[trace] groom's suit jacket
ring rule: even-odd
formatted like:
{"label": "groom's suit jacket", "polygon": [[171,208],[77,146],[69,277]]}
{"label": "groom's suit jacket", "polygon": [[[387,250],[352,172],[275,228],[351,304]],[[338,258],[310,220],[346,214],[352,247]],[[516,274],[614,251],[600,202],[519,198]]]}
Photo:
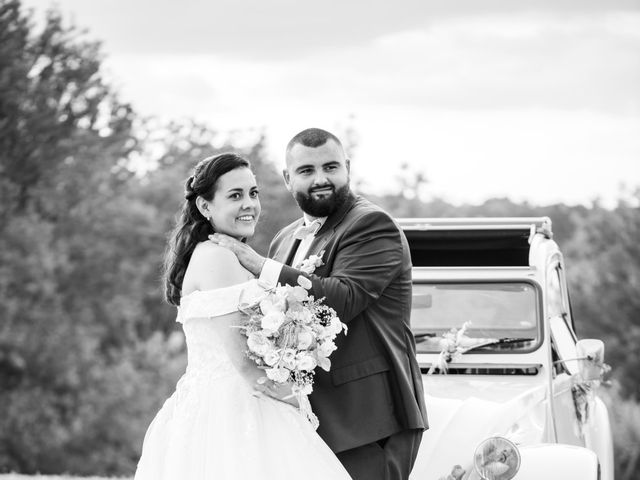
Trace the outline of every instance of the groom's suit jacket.
{"label": "groom's suit jacket", "polygon": [[332,365],[329,373],[316,368],[314,390],[310,397],[311,404],[320,421],[319,434],[336,453],[376,441],[403,430],[428,428],[420,370],[416,360],[415,343],[409,325],[412,289],[410,252],[404,234],[386,212],[363,198],[351,195],[338,211],[328,217],[311,244],[307,257],[323,252],[323,264],[310,275],[289,266],[297,245],[292,233],[303,223],[300,219],[281,230],[270,244],[269,257],[284,264],[278,281],[283,284],[296,285],[301,274],[312,282],[311,294],[316,298],[325,297],[325,303],[334,308],[342,321],[348,325],[348,335],[340,334],[336,340],[337,349],[330,357]]}

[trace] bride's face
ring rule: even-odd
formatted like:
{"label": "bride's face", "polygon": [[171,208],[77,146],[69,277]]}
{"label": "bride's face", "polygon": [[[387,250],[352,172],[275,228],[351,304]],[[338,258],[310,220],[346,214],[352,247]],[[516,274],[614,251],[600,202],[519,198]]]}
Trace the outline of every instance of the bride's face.
{"label": "bride's face", "polygon": [[209,207],[211,214],[211,222],[216,232],[223,233],[238,239],[252,236],[261,211],[261,207],[258,195],[258,190],[255,177],[249,168],[242,167],[232,170],[221,176],[218,180],[214,197],[209,203]]}

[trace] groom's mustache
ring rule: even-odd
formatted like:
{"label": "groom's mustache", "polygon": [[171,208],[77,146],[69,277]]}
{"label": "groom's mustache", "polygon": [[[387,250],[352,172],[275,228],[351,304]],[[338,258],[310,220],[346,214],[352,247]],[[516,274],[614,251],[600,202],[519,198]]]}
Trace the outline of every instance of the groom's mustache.
{"label": "groom's mustache", "polygon": [[309,194],[319,191],[325,191],[329,189],[333,192],[335,192],[335,186],[332,184],[324,184],[326,185],[311,187],[308,191]]}

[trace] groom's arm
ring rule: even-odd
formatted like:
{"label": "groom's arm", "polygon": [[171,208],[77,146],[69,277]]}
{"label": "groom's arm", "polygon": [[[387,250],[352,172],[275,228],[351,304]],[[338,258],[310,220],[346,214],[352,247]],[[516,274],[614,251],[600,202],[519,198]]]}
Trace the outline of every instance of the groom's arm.
{"label": "groom's arm", "polygon": [[306,273],[286,265],[282,265],[278,281],[283,284],[297,285],[301,275],[309,279],[312,285],[310,292],[316,298],[325,297],[327,304],[335,309],[341,320],[347,323],[378,299],[390,283],[403,270],[403,245],[400,230],[387,214],[381,211],[372,211],[356,220],[341,237],[332,265],[331,276],[325,277]]}
{"label": "groom's arm", "polygon": [[354,221],[341,236],[338,250],[333,261],[331,276],[326,277],[310,274],[259,255],[249,246],[225,235],[215,234],[209,237],[212,241],[233,251],[244,267],[269,285],[274,286],[278,283],[298,286],[301,275],[310,280],[312,286],[309,292],[316,298],[325,298],[326,303],[335,309],[341,320],[347,323],[368,307],[373,302],[377,300],[389,284],[404,267],[403,260],[402,234],[396,225],[387,214],[381,211],[371,211]]}

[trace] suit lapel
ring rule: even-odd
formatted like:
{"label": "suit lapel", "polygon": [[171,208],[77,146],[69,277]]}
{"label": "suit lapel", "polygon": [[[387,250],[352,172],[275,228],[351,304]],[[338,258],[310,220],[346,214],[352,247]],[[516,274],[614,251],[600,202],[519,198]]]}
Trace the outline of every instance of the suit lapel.
{"label": "suit lapel", "polygon": [[300,219],[289,226],[289,231],[283,235],[283,239],[276,251],[273,257],[276,261],[289,265],[293,258],[300,242],[300,240],[293,238],[293,232],[303,223],[303,219]]}
{"label": "suit lapel", "polygon": [[353,206],[355,204],[356,198],[351,192],[341,207],[333,214],[329,216],[316,235],[309,248],[308,255],[306,256],[317,254],[322,251],[347,213]]}

